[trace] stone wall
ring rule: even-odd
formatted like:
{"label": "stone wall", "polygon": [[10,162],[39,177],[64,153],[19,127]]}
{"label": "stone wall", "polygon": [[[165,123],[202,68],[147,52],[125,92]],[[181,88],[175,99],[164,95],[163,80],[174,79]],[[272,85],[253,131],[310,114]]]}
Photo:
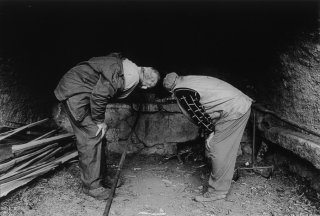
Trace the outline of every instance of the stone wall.
{"label": "stone wall", "polygon": [[[173,103],[162,104],[146,103],[139,106],[135,104],[134,105],[118,103],[107,104],[106,119],[109,128],[106,134],[107,143],[109,152],[121,153],[124,145],[129,143],[128,151],[129,153],[156,154],[164,155],[174,153],[176,148],[175,144],[195,140],[198,136],[198,127],[191,123],[180,111],[177,105]],[[63,110],[59,106],[55,115],[55,119],[58,125],[70,132],[73,132],[70,123]]]}
{"label": "stone wall", "polygon": [[274,164],[276,168],[279,168],[288,170],[293,173],[295,173],[299,176],[303,178],[315,191],[320,192],[320,170],[316,168],[315,168],[314,164],[307,160],[302,158],[296,154],[293,153],[284,148],[280,147],[280,146],[270,143],[268,144],[270,149],[267,158],[266,156],[266,160],[270,163]]}
{"label": "stone wall", "polygon": [[[287,164],[290,170],[307,179],[313,188],[319,191],[319,185],[320,155],[320,143],[319,139],[320,133],[320,37],[320,29],[316,28],[300,33],[279,55],[277,61],[269,71],[261,76],[261,80],[258,79],[257,92],[258,101],[264,103],[264,108],[259,108],[257,121],[259,130],[261,135],[271,146],[275,144],[279,146],[280,151],[273,155],[276,158],[282,158],[281,161]],[[280,160],[275,160],[275,165]]]}
{"label": "stone wall", "polygon": [[[125,144],[129,142],[129,153],[134,153],[139,152],[143,154],[159,154],[161,155],[174,153],[175,149],[175,145],[172,144],[190,141],[196,139],[198,135],[198,128],[190,122],[179,112],[178,107],[174,104],[162,104],[161,107],[157,104],[147,103],[149,104],[143,104],[139,107],[136,105],[131,106],[126,104],[109,104],[106,113],[106,120],[110,126],[106,136],[108,145],[108,150],[114,152],[121,153],[122,151],[121,147]],[[140,114],[138,111],[140,109]]]}
{"label": "stone wall", "polygon": [[319,180],[320,174],[320,141],[319,136],[311,131],[307,131],[299,127],[297,127],[289,122],[287,122],[277,116],[277,113],[272,112],[257,106],[254,108],[257,118],[257,131],[259,135],[258,146],[263,143],[267,143],[267,154],[269,159],[272,158],[271,162],[277,167],[281,167],[286,166],[291,171],[307,180],[312,188],[319,192],[320,188]]}
{"label": "stone wall", "polygon": [[14,66],[15,62],[12,60],[7,60],[0,58],[0,122],[0,126],[18,127],[25,124],[33,122],[48,117],[45,112],[44,104],[40,101],[29,91],[28,87],[29,83],[19,75]]}
{"label": "stone wall", "polygon": [[281,117],[296,123],[320,134],[320,119],[319,115],[320,111],[320,43],[320,30],[316,29],[310,33],[303,33],[282,52],[279,54],[278,63],[266,73],[258,88],[258,95],[259,101],[268,105],[270,109],[277,113]]}
{"label": "stone wall", "polygon": [[[135,104],[134,105],[119,103],[107,104],[106,121],[109,127],[106,134],[107,144],[107,151],[111,153],[122,153],[125,144],[129,144],[128,149],[128,153],[168,155],[177,154],[177,145],[193,141],[199,140],[199,128],[188,120],[180,111],[178,106],[174,101],[170,101],[167,103],[145,103],[139,106]],[[251,133],[247,128],[242,139],[243,146],[238,153],[251,154]],[[61,112],[56,114],[56,123],[70,132],[73,132],[68,119],[62,109]],[[204,143],[195,143],[201,145]]]}

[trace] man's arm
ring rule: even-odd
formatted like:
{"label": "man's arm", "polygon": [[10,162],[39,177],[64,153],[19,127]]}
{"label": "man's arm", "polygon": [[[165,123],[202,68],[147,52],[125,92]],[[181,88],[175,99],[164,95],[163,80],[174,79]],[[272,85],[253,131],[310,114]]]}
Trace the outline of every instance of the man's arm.
{"label": "man's arm", "polygon": [[182,108],[183,113],[189,116],[195,124],[196,124],[203,130],[207,133],[211,133],[214,132],[214,124],[216,121],[220,116],[220,114],[216,114],[216,118],[212,119],[209,114],[205,111],[201,103],[200,102],[200,94],[196,91],[191,89],[185,88],[179,88],[174,91],[174,93],[176,98],[177,98],[180,108]]}
{"label": "man's arm", "polygon": [[108,128],[106,123],[104,122],[105,118],[105,113],[107,104],[108,104],[112,97],[116,94],[118,86],[113,82],[117,82],[118,74],[121,73],[120,68],[116,63],[108,68],[107,66],[99,67],[100,76],[98,81],[92,92],[90,99],[91,111],[91,115],[94,122],[96,122],[98,129],[95,136],[97,136],[101,133],[100,138],[103,138]]}
{"label": "man's arm", "polygon": [[99,123],[104,122],[105,117],[105,113],[106,107],[109,102],[114,96],[116,94],[119,87],[119,77],[124,75],[121,70],[121,67],[117,61],[113,60],[113,63],[107,62],[108,58],[104,57],[107,59],[102,59],[100,58],[93,62],[90,62],[90,64],[99,74],[99,79],[96,84],[92,91],[90,99],[91,109],[91,115],[94,122]]}

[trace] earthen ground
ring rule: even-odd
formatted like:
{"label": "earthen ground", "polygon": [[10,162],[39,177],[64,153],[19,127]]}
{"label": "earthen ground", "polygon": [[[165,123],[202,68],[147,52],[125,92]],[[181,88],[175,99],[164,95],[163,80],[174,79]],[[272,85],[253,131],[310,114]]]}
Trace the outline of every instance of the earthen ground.
{"label": "earthen ground", "polygon": [[[307,185],[299,179],[281,170],[276,170],[270,178],[265,178],[251,171],[242,171],[239,178],[233,182],[231,191],[226,200],[204,203],[200,203],[193,200],[195,196],[200,194],[209,173],[209,166],[203,161],[187,161],[183,164],[175,158],[165,161],[160,157],[127,156],[122,174],[125,181],[123,186],[116,190],[116,196],[113,201],[109,215],[114,216],[206,216],[231,215],[320,215],[319,194],[310,191]],[[32,183],[17,190],[1,200],[1,216],[16,216],[20,215],[33,216],[99,216],[103,213],[106,202],[96,200],[81,193],[81,185],[78,164],[75,162],[64,166],[38,179]]]}

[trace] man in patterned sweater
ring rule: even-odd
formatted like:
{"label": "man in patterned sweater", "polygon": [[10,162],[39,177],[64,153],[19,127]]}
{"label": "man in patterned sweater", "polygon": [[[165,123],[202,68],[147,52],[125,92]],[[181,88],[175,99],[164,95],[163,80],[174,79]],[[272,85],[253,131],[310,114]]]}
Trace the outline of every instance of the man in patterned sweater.
{"label": "man in patterned sweater", "polygon": [[179,76],[174,72],[166,75],[163,81],[164,88],[173,93],[181,110],[189,119],[200,127],[207,134],[206,139],[206,150],[211,161],[212,165],[212,169],[208,184],[208,191],[200,196],[196,196],[195,200],[200,202],[213,201],[225,198],[230,189],[236,160],[237,153],[243,133],[250,115],[251,109],[252,99],[247,96],[231,85],[223,81],[213,77],[205,76]]}

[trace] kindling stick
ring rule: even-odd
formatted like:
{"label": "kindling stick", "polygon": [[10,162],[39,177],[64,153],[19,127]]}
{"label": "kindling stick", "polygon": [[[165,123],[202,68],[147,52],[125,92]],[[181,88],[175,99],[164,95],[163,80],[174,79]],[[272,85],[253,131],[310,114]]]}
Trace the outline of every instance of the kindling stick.
{"label": "kindling stick", "polygon": [[[127,142],[124,147],[123,152],[121,156],[120,163],[119,163],[117,171],[115,180],[113,183],[105,208],[103,215],[104,216],[108,216],[114,196],[117,185],[120,175],[121,170],[125,159],[129,142]],[[133,132],[137,123],[139,118],[140,110],[141,105],[139,105],[138,109],[138,113],[135,121],[131,131],[130,134],[130,136]]]}
{"label": "kindling stick", "polygon": [[57,129],[53,129],[55,130],[52,130],[44,134],[39,137],[38,137],[32,141],[34,141],[39,140],[50,136],[59,130]]}
{"label": "kindling stick", "polygon": [[114,181],[111,189],[110,194],[108,198],[106,206],[104,211],[103,216],[108,216],[114,196],[117,185],[120,175],[121,170],[125,159],[128,145],[128,143],[126,143],[120,161],[117,171],[115,181]]}
{"label": "kindling stick", "polygon": [[0,137],[0,141],[9,137],[15,134],[28,128],[30,128],[34,126],[38,125],[45,122],[49,120],[49,118],[47,118],[42,120],[29,124],[24,126],[16,129],[11,132],[13,133],[10,133],[4,136]]}
{"label": "kindling stick", "polygon": [[[255,150],[256,145],[255,140],[256,142],[256,114],[255,110],[252,110],[253,118],[253,125],[252,142],[252,148],[251,163],[251,167],[242,167],[237,169],[242,170],[252,170],[257,173],[263,175],[261,176],[268,177],[272,174],[273,170],[273,166],[256,166],[256,159],[255,155],[256,149]],[[270,171],[266,176],[265,176],[261,173],[260,173],[257,171],[262,169],[266,169]]]}
{"label": "kindling stick", "polygon": [[40,154],[50,149],[52,149],[58,146],[58,143],[54,143],[45,147],[30,153],[24,155],[19,157],[17,157],[9,161],[4,163],[0,163],[0,173],[1,173],[16,165],[16,164],[31,158]]}
{"label": "kindling stick", "polygon": [[65,139],[73,137],[75,135],[72,133],[65,133],[67,134],[62,134],[58,135],[48,138],[43,138],[45,139],[31,141],[27,143],[18,145],[13,145],[12,147],[12,151],[14,155],[18,155],[26,151],[31,149],[36,148],[42,147],[54,142]]}

